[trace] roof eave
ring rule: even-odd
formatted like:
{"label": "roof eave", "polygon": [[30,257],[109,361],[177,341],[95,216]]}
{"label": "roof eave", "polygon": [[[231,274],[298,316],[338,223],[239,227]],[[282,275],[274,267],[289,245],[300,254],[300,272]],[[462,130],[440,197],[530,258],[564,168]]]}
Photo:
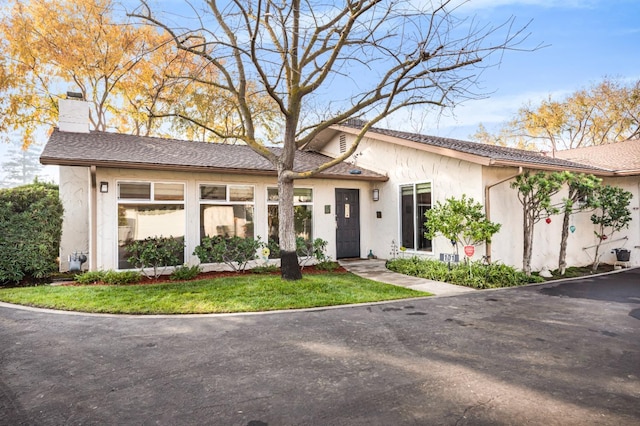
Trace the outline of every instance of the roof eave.
{"label": "roof eave", "polygon": [[[49,157],[41,157],[40,162],[44,165],[73,166],[86,167],[93,166],[107,168],[136,169],[141,170],[195,172],[221,173],[238,175],[267,176],[277,177],[276,171],[270,170],[263,170],[219,167],[184,165],[171,165],[151,163],[140,163],[109,161],[91,161],[83,159],[64,159]],[[332,173],[319,173],[312,178],[323,179],[331,179],[348,180],[367,181],[384,182],[388,180],[388,176],[371,176],[355,174],[351,175],[347,175]]]}
{"label": "roof eave", "polygon": [[551,171],[566,171],[578,173],[588,173],[600,176],[613,176],[614,172],[597,168],[581,167],[574,167],[567,165],[560,165],[536,163],[523,161],[504,160],[498,159],[493,159],[489,162],[491,166],[513,167],[522,167],[528,169]]}
{"label": "roof eave", "polygon": [[[490,165],[491,159],[488,157],[466,153],[456,150],[413,141],[397,137],[381,134],[369,129],[365,137],[371,138],[398,145],[416,149],[423,151],[473,163],[486,166]],[[337,130],[354,135],[358,134],[360,130],[350,127],[336,125],[338,126],[331,127]],[[375,135],[375,137],[371,137],[370,135]]]}

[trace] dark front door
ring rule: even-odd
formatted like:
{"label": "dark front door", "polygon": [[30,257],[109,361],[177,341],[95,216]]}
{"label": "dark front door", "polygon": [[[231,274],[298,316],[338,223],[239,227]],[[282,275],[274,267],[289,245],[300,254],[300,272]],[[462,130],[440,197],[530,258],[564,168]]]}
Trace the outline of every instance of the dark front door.
{"label": "dark front door", "polygon": [[355,189],[336,189],[336,213],[337,229],[336,233],[337,247],[336,258],[353,258],[360,257],[360,235],[359,212],[359,190]]}

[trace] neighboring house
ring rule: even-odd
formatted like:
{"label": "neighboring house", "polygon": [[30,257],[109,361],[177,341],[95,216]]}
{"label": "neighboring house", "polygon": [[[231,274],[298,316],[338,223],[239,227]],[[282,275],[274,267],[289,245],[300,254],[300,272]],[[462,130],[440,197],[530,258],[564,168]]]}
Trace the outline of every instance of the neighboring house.
{"label": "neighboring house", "polygon": [[[192,254],[203,235],[254,236],[264,241],[277,238],[277,176],[271,164],[246,146],[192,142],[89,131],[87,105],[79,101],[62,101],[59,127],[52,134],[41,156],[41,163],[60,165],[60,193],[65,209],[61,254],[62,261],[76,251],[89,252],[88,269],[128,269],[123,246],[129,241],[159,235],[185,238],[185,262],[194,264],[199,260]],[[619,179],[613,170],[526,151],[381,129],[372,129],[349,160],[308,179],[295,181],[296,233],[306,238],[321,238],[328,241],[328,254],[333,258],[366,258],[369,252],[381,258],[392,258],[392,245],[407,247],[404,255],[436,256],[453,251],[451,243],[442,237],[429,242],[424,236],[423,213],[436,202],[465,194],[484,204],[491,219],[504,225],[489,248],[493,260],[520,267],[522,256],[522,210],[509,183],[513,176],[525,170],[567,170],[596,174],[608,179]],[[301,170],[312,168],[347,150],[362,124],[354,121],[342,126],[333,126],[297,154],[295,169]],[[559,219],[548,225],[543,222],[536,227],[532,269],[556,268],[560,234]],[[581,265],[590,263],[588,246],[594,243],[593,228],[586,213],[575,217],[576,230],[569,242],[568,264]],[[629,237],[626,248],[640,245],[637,207],[631,229],[620,234]],[[638,199],[637,173],[629,180],[635,182],[634,207]],[[486,252],[480,247],[473,258],[480,259]],[[632,254],[633,264],[640,264],[639,256]],[[206,269],[217,269],[222,265],[205,265]]]}

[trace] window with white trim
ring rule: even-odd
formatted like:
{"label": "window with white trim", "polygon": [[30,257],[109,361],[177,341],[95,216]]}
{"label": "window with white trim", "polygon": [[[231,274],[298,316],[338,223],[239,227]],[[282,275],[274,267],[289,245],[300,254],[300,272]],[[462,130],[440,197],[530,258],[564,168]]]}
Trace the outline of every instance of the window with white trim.
{"label": "window with white trim", "polygon": [[421,251],[432,251],[432,241],[424,236],[426,230],[425,223],[426,219],[424,215],[427,210],[431,209],[431,183],[419,183],[415,184],[400,185],[400,198],[401,238],[402,246],[410,250]]}
{"label": "window with white trim", "polygon": [[[177,239],[184,243],[185,233],[185,185],[181,183],[149,182],[127,182],[123,181],[117,183],[118,208],[118,269],[130,269],[135,267],[128,262],[126,248],[131,242],[156,237],[169,237]],[[184,262],[184,251],[181,256],[181,262]]]}
{"label": "window with white trim", "polygon": [[[294,188],[294,228],[296,233],[296,237],[301,237],[307,241],[313,240],[313,229],[312,224],[313,220],[313,190],[310,188]],[[268,227],[268,239],[271,244],[279,245],[279,225],[278,202],[279,201],[278,188],[270,187],[267,191]]]}
{"label": "window with white trim", "polygon": [[254,187],[249,185],[201,184],[199,188],[200,218],[200,239],[206,237],[221,236],[226,238],[236,236],[243,238],[254,238],[254,206],[255,200]]}

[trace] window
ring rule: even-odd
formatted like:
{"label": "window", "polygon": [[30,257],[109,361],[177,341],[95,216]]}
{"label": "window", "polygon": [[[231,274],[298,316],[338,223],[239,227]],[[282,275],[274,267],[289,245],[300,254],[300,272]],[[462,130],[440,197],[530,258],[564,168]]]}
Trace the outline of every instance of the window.
{"label": "window", "polygon": [[426,229],[424,224],[426,220],[424,216],[425,212],[431,208],[431,183],[421,183],[400,186],[401,230],[401,237],[402,245],[408,249],[420,251],[432,251],[432,242],[424,236]]}
{"label": "window", "polygon": [[[173,237],[184,243],[185,231],[184,183],[128,182],[118,182],[118,269],[130,269],[135,267],[129,263],[126,248],[131,242],[153,237]],[[184,263],[184,251],[180,260]]]}
{"label": "window", "polygon": [[224,185],[202,184],[200,188],[200,240],[206,236],[216,236],[231,237],[236,236],[244,238],[249,237],[254,238],[254,187],[246,185]]}
{"label": "window", "polygon": [[[301,237],[308,241],[313,240],[312,217],[313,191],[309,188],[294,188],[294,225],[297,238]],[[271,244],[279,244],[279,226],[278,203],[279,197],[277,188],[267,188],[268,227],[268,239]]]}

